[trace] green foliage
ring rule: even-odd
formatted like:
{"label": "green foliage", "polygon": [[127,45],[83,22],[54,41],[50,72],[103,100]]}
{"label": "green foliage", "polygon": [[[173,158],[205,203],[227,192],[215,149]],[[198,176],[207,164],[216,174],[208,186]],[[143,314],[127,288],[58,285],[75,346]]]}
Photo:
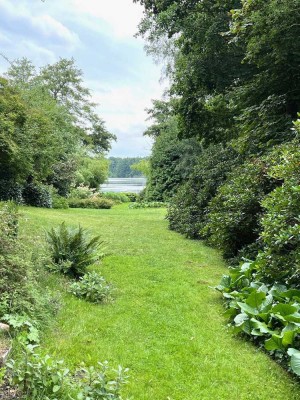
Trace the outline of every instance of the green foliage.
{"label": "green foliage", "polygon": [[130,202],[136,202],[138,200],[139,196],[139,194],[131,192],[126,192],[122,193],[127,196],[126,197],[129,199]]}
{"label": "green foliage", "polygon": [[234,170],[228,178],[224,185],[219,188],[217,194],[211,201],[207,208],[207,220],[205,226],[202,230],[202,234],[207,240],[211,244],[222,250],[225,257],[233,257],[244,247],[256,241],[259,236],[259,220],[262,213],[262,209],[260,203],[264,196],[274,188],[276,184],[266,173],[267,169],[267,163],[258,159],[251,162],[247,162],[240,167]]}
{"label": "green foliage", "polygon": [[206,209],[210,200],[215,196],[218,188],[225,180],[229,172],[240,163],[240,159],[237,153],[230,147],[225,147],[222,145],[212,145],[202,151],[192,172],[179,188],[176,194],[169,205],[167,217],[170,229],[174,230],[181,233],[190,238],[200,238],[200,231],[204,226],[207,214]]}
{"label": "green foliage", "polygon": [[144,201],[140,202],[135,202],[129,205],[129,208],[134,209],[152,208],[163,208],[167,207],[167,203],[163,202],[156,201],[152,201],[146,202],[147,201]]}
{"label": "green foliage", "polygon": [[235,333],[242,333],[253,338],[259,344],[274,355],[280,361],[286,363],[288,359],[288,355],[293,357],[291,360],[291,368],[296,374],[300,375],[296,362],[298,356],[297,350],[294,352],[288,348],[293,347],[300,349],[300,342],[299,337],[300,329],[299,325],[300,319],[300,291],[280,284],[267,285],[261,281],[261,276],[259,264],[253,263],[245,263],[240,267],[232,269],[229,276],[223,276],[221,283],[217,288],[223,293],[227,306],[226,315],[229,317]]}
{"label": "green foliage", "polygon": [[11,202],[10,202],[0,204],[0,254],[5,255],[12,252],[15,249],[18,231],[18,219],[19,215],[18,212],[18,208],[15,203]]}
{"label": "green foliage", "polygon": [[29,318],[29,317],[25,315],[13,314],[5,314],[1,319],[9,324],[10,328],[10,333],[13,337],[17,337],[18,342],[25,344],[34,343],[32,344],[39,343],[40,339],[39,332],[37,327],[37,323]]}
{"label": "green foliage", "polygon": [[63,361],[57,361],[48,355],[42,356],[35,351],[35,346],[28,345],[23,348],[23,353],[22,357],[16,360],[11,359],[7,364],[10,381],[13,385],[17,386],[26,399],[39,400],[41,399],[46,400],[77,400],[84,399],[97,400],[101,399],[106,400],[121,400],[120,390],[127,381],[127,374],[128,370],[121,367],[116,370],[110,370],[107,362],[101,363],[99,362],[97,367],[86,367],[83,363],[80,369],[77,370],[73,376],[68,368],[66,368]]}
{"label": "green foliage", "polygon": [[130,168],[134,171],[140,172],[143,175],[141,176],[149,177],[150,175],[150,167],[149,160],[147,159],[141,159],[140,161],[136,163],[131,165]]}
{"label": "green foliage", "polygon": [[124,203],[132,201],[129,198],[126,193],[110,192],[104,192],[106,193],[101,193],[101,198],[109,199],[115,201],[113,202],[117,204],[120,203]]}
{"label": "green foliage", "polygon": [[112,200],[96,196],[95,196],[84,199],[71,198],[67,200],[70,208],[81,208],[102,209],[110,209],[115,204]]}
{"label": "green foliage", "polygon": [[0,201],[13,201],[17,203],[17,204],[21,204],[23,202],[22,193],[23,188],[22,185],[12,181],[2,180],[0,180]]}
{"label": "green foliage", "polygon": [[139,177],[143,175],[143,171],[134,168],[132,169],[131,167],[139,163],[144,163],[145,159],[144,159],[140,157],[128,157],[124,158],[118,157],[110,157],[109,160],[109,177],[116,178],[122,178]]}
{"label": "green foliage", "polygon": [[37,400],[42,398],[46,400],[54,399],[58,398],[64,400],[69,399],[68,392],[71,388],[71,383],[68,379],[69,374],[69,370],[63,366],[63,362],[54,360],[48,355],[43,357],[37,354],[34,350],[34,346],[26,346],[23,351],[23,357],[18,360],[11,360],[7,363],[7,367],[10,377],[11,383],[19,388],[19,389],[26,398],[35,399]]}
{"label": "green foliage", "polygon": [[67,199],[66,198],[61,196],[57,194],[52,194],[52,208],[57,209],[65,209],[69,208],[69,204]]}
{"label": "green foliage", "polygon": [[32,320],[41,321],[46,319],[54,312],[53,299],[50,300],[48,291],[43,288],[43,294],[39,288],[36,271],[33,269],[38,267],[28,258],[28,251],[21,246],[18,237],[18,209],[14,203],[4,203],[0,209],[0,319],[5,318],[2,316],[6,315],[6,320],[10,315],[21,314],[25,320]]}
{"label": "green foliage", "polygon": [[51,195],[48,188],[45,186],[40,184],[32,183],[27,183],[24,187],[22,192],[22,196],[25,204],[28,205],[39,207],[51,208],[52,206],[52,200]]}
{"label": "green foliage", "polygon": [[92,188],[98,189],[101,184],[104,183],[108,175],[108,168],[109,162],[102,156],[98,156],[97,158],[85,157],[81,160],[81,164],[77,172],[76,177],[76,185],[83,185]]}
{"label": "green foliage", "polygon": [[[169,115],[160,127],[160,132],[155,141],[150,159],[150,167],[151,173],[147,180],[146,194],[145,195],[147,201],[169,201],[176,193],[178,188],[193,169],[195,163],[197,159],[197,152],[199,152],[201,147],[200,143],[193,139],[180,141],[177,136],[178,134],[178,121],[176,117]],[[158,118],[153,109],[154,116],[152,118]]]}
{"label": "green foliage", "polygon": [[89,272],[79,279],[79,281],[71,284],[69,288],[69,292],[75,295],[76,297],[81,298],[93,303],[101,303],[109,299],[112,291],[112,286],[106,282],[106,281],[102,276],[95,272]]}
{"label": "green foliage", "polygon": [[84,275],[88,266],[99,260],[100,256],[99,252],[103,243],[98,235],[92,238],[88,235],[87,231],[80,226],[76,228],[67,227],[64,222],[55,229],[53,228],[45,234],[52,260],[55,264],[54,268],[65,274],[78,278]]}
{"label": "green foliage", "polygon": [[282,146],[275,151],[273,157],[277,160],[279,154],[279,162],[275,163],[269,174],[272,178],[282,182],[282,186],[275,189],[262,203],[265,212],[261,222],[262,228],[261,236],[263,245],[263,249],[257,260],[264,278],[268,282],[280,282],[289,285],[293,284],[299,287],[299,279],[300,275],[299,262],[300,240],[299,242],[300,189],[299,182],[300,176],[299,172],[300,154],[298,141],[288,145]]}
{"label": "green foliage", "polygon": [[80,185],[71,189],[69,198],[80,199],[86,199],[95,196],[96,190],[92,188],[91,188],[88,186]]}

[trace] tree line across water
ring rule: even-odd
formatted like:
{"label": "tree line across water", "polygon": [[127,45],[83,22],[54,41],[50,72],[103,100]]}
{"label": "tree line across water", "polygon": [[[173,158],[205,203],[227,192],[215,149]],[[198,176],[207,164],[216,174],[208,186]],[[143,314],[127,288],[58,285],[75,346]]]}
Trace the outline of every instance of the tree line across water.
{"label": "tree line across water", "polygon": [[233,268],[218,288],[224,293],[228,316],[237,333],[241,332],[266,349],[278,360],[300,375],[300,195],[300,157],[299,144],[300,122],[298,115],[300,108],[300,0],[161,0],[134,0],[144,6],[144,17],[139,26],[139,34],[147,40],[147,52],[163,62],[165,73],[171,84],[164,101],[155,100],[148,113],[153,123],[144,133],[154,139],[146,195],[148,201],[168,201],[169,205],[167,218],[170,228],[190,238],[203,240],[219,249]]}

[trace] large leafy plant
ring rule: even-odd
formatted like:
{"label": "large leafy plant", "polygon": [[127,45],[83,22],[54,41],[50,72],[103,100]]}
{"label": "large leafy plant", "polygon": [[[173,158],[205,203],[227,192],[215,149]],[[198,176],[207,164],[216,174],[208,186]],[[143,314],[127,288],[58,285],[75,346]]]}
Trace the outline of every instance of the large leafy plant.
{"label": "large leafy plant", "polygon": [[74,294],[76,297],[81,298],[93,303],[101,303],[108,299],[112,291],[112,287],[102,276],[95,272],[90,272],[81,277],[79,281],[71,284],[69,289],[70,293]]}
{"label": "large leafy plant", "polygon": [[57,229],[53,228],[46,233],[46,239],[50,249],[51,257],[54,263],[54,267],[67,275],[77,278],[84,275],[87,267],[100,259],[101,255],[100,250],[103,243],[98,235],[92,238],[88,235],[87,231],[80,226],[76,228],[67,227],[64,221]]}
{"label": "large leafy plant", "polygon": [[231,269],[230,275],[223,276],[222,280],[217,289],[221,291],[226,301],[227,307],[226,314],[229,318],[235,333],[242,333],[250,337],[256,342],[262,346],[279,360],[286,363],[289,359],[291,369],[298,375],[300,374],[300,290],[282,285],[278,284],[268,285],[262,282],[258,264],[254,262],[247,262],[240,267]]}

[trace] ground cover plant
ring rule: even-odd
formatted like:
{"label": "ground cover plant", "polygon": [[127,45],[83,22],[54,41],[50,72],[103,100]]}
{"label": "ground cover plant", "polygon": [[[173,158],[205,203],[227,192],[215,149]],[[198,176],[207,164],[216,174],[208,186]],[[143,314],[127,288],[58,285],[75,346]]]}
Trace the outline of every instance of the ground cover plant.
{"label": "ground cover plant", "polygon": [[108,300],[111,295],[112,290],[112,286],[106,281],[104,277],[99,274],[95,272],[88,272],[80,278],[78,282],[73,282],[69,287],[69,292],[75,295],[76,297],[81,298],[93,303],[101,303]]}
{"label": "ground cover plant", "polygon": [[[164,209],[129,209],[127,204],[115,206],[108,215],[105,210],[89,210],[79,209],[51,210],[31,208],[22,208],[23,217],[20,228],[22,238],[41,237],[45,228],[49,230],[62,220],[75,227],[80,223],[95,235],[101,234],[109,244],[110,253],[101,263],[101,272],[117,288],[114,294],[114,302],[108,303],[103,307],[84,301],[80,301],[66,291],[59,275],[53,275],[52,288],[62,292],[63,304],[53,328],[49,329],[42,342],[42,352],[56,355],[64,359],[67,368],[76,369],[82,360],[89,366],[96,365],[98,360],[107,359],[111,365],[122,365],[130,368],[130,381],[121,391],[122,397],[163,400],[169,397],[174,400],[223,399],[241,400],[273,398],[277,400],[293,400],[299,398],[299,387],[284,370],[266,355],[257,351],[252,345],[232,336],[225,327],[219,294],[210,287],[216,285],[225,269],[221,258],[216,251],[208,248],[199,242],[188,240],[174,232],[168,231]],[[98,266],[94,266],[91,270],[99,272]]]}

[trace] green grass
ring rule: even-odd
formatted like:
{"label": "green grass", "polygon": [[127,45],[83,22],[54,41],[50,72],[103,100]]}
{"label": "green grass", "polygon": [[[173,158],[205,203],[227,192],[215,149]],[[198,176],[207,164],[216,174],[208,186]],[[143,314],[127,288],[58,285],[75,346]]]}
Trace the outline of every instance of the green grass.
{"label": "green grass", "polygon": [[130,380],[123,392],[125,398],[131,396],[136,400],[269,400],[288,400],[300,398],[299,387],[287,373],[267,356],[248,343],[232,336],[226,327],[220,295],[209,287],[218,283],[226,268],[217,252],[196,241],[188,240],[173,232],[168,231],[163,209],[128,209],[128,205],[121,205],[109,210],[51,210],[27,208],[22,209],[21,232],[24,238],[35,238],[31,241],[36,243],[43,234],[43,230],[62,222],[72,225],[80,224],[95,234],[100,234],[107,244],[109,254],[97,269],[116,287],[114,302],[104,305],[94,305],[75,298],[68,294],[63,295],[64,304],[55,323],[47,333],[43,343],[45,351],[56,354],[57,358],[63,358],[71,368],[84,360],[87,364],[94,364],[99,360],[108,360],[112,366],[120,365],[130,368]]}

